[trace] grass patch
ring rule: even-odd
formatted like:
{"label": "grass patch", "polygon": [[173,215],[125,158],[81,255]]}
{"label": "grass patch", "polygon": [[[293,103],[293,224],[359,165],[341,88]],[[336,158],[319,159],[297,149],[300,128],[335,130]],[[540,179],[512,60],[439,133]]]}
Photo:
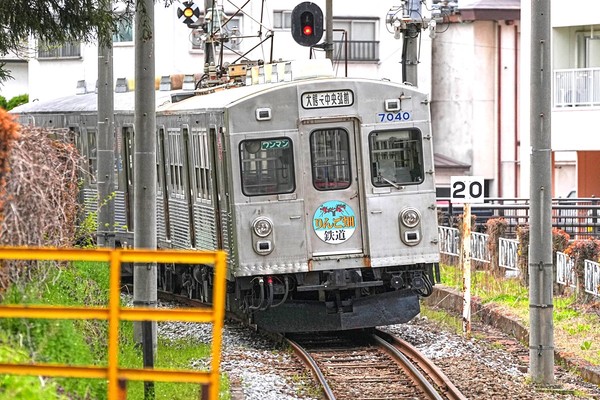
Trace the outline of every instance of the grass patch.
{"label": "grass patch", "polygon": [[[156,356],[155,367],[163,369],[191,370],[193,365],[206,364],[210,356],[210,346],[205,344],[199,344],[191,339],[184,339],[172,341],[159,339],[158,348]],[[199,398],[201,388],[199,384],[187,383],[154,382],[155,399],[174,400],[186,400]],[[137,346],[126,346],[126,354],[123,354],[121,365],[130,368],[142,368],[142,352]],[[127,383],[127,400],[144,399],[144,382],[132,381]],[[230,386],[228,377],[221,375],[220,399],[229,399]],[[199,368],[205,370],[208,368]]]}
{"label": "grass patch", "polygon": [[[95,365],[105,367],[107,363],[108,321],[80,320],[0,319],[0,362],[25,363],[46,363],[76,365]],[[81,306],[108,306],[109,268],[105,263],[77,262],[72,265],[50,265],[45,268],[37,268],[28,283],[13,285],[6,291],[2,300],[2,304]],[[0,377],[0,399],[64,399],[79,398],[103,400],[107,398],[107,384],[104,380],[63,378],[43,379],[36,377],[5,375]],[[172,341],[160,340],[158,344],[157,357],[155,364],[157,368],[190,370],[210,357],[210,346],[183,340]],[[140,347],[133,340],[133,322],[120,322],[119,357],[120,367],[141,368],[143,359]],[[182,399],[199,398],[199,384],[163,383],[155,382],[156,399]],[[144,399],[143,382],[128,382],[127,399]],[[229,399],[229,383],[226,377],[221,378],[221,399]]]}
{"label": "grass patch", "polygon": [[429,319],[437,322],[441,325],[446,329],[457,334],[462,334],[463,329],[462,324],[462,319],[456,316],[447,313],[443,311],[439,311],[428,307],[422,304],[421,307],[420,315]]}
{"label": "grass patch", "polygon": [[[575,295],[566,295],[553,297],[553,317],[555,346],[568,352],[595,365],[600,365],[600,318],[597,314],[582,312]],[[477,297],[483,304],[492,304],[516,316],[524,326],[529,326],[529,295],[528,288],[521,285],[520,280],[513,278],[494,278],[486,271],[475,271],[472,275],[472,283],[471,292],[473,297]],[[441,264],[442,284],[462,292],[462,274],[460,268]],[[429,317],[438,320],[444,320],[444,317]]]}

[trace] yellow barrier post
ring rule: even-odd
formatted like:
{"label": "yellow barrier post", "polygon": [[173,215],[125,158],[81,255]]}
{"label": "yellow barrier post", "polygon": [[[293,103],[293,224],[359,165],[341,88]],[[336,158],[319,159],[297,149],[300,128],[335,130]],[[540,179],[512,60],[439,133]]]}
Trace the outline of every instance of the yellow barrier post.
{"label": "yellow barrier post", "polygon": [[[222,332],[225,306],[226,256],[223,251],[207,252],[188,251],[122,250],[99,249],[94,250],[40,248],[0,248],[0,259],[29,260],[90,261],[108,262],[110,266],[109,308],[92,307],[19,306],[15,305],[0,306],[0,318],[80,319],[91,319],[108,320],[108,367],[51,365],[47,364],[12,364],[0,363],[0,374],[10,374],[61,377],[107,379],[109,399],[126,399],[125,381],[129,380],[185,382],[209,384],[209,399],[218,400],[220,377],[219,369],[221,356]],[[153,370],[118,368],[118,349],[119,323],[126,320],[131,321],[166,321],[175,320],[200,323],[207,322],[213,323],[213,335],[211,368],[209,372],[200,371],[151,369]],[[210,310],[190,308],[186,309],[120,308],[120,268],[122,262],[146,262],[192,264],[214,264],[214,274],[213,306]]]}

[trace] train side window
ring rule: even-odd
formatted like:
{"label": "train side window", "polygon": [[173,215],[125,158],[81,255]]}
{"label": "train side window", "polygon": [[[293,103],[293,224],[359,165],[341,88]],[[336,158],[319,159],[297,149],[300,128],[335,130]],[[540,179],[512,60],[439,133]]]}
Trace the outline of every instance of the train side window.
{"label": "train side window", "polygon": [[414,129],[406,129],[404,130],[382,131],[373,131],[369,136],[369,142],[371,169],[371,176],[372,184],[377,187],[416,184],[422,183],[424,179],[422,142],[420,130]]}
{"label": "train side window", "polygon": [[208,154],[208,136],[206,130],[192,130],[193,165],[194,181],[196,188],[197,197],[202,199],[209,200],[211,199],[210,192],[210,164]]}
{"label": "train side window", "polygon": [[170,176],[170,180],[169,185],[173,194],[179,198],[183,198],[184,193],[183,184],[183,163],[181,147],[181,132],[177,129],[169,129],[168,134],[168,149],[169,155],[168,159]]}
{"label": "train side window", "polygon": [[332,129],[316,130],[311,133],[310,142],[312,173],[313,185],[318,190],[336,190],[348,188],[351,184],[350,153],[349,140],[349,136],[346,130],[339,128]]}
{"label": "train side window", "polygon": [[275,194],[292,193],[295,189],[294,163],[292,142],[290,138],[282,137],[278,138],[247,140],[242,141],[239,146],[242,183],[242,192],[247,196],[270,195]]}

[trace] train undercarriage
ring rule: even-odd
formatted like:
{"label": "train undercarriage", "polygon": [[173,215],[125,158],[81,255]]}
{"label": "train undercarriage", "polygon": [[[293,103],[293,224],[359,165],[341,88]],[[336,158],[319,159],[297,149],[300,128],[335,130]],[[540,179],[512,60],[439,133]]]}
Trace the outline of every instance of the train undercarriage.
{"label": "train undercarriage", "polygon": [[[432,292],[434,283],[439,281],[439,268],[437,264],[424,264],[415,266],[319,271],[276,275],[241,277],[227,283],[227,308],[247,323],[273,332],[296,332],[342,330],[363,328],[408,322],[420,312],[419,297],[429,296]],[[212,267],[204,265],[160,265],[158,279],[158,289],[210,303],[212,296]]]}

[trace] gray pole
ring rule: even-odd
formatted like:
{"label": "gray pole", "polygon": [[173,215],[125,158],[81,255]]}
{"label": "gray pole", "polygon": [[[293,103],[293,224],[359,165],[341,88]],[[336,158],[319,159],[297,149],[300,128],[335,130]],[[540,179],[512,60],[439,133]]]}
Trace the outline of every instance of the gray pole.
{"label": "gray pole", "polygon": [[422,23],[417,21],[422,21],[423,19],[421,12],[421,2],[418,0],[410,0],[408,4],[408,17],[410,17],[411,22],[407,24],[407,26],[403,33],[402,69],[402,81],[410,84],[414,86],[418,86],[418,51],[419,41],[418,39]]}
{"label": "gray pole", "polygon": [[[97,86],[98,132],[97,164],[98,210],[97,242],[99,247],[115,248],[114,232],[114,166],[115,162],[114,153],[114,122],[113,118],[114,108],[113,81],[113,60],[112,37],[99,38],[98,57],[98,82]],[[106,1],[103,7],[110,10],[111,1]]]}
{"label": "gray pole", "polygon": [[550,53],[551,49],[550,0],[532,0],[531,5],[531,115],[530,128],[531,152],[530,191],[531,195],[530,210],[529,285],[530,319],[530,374],[534,382],[549,384],[554,383],[553,302],[552,246],[551,219],[552,196],[551,189],[551,100],[550,96],[551,82],[551,74]]}
{"label": "gray pole", "polygon": [[326,58],[331,60],[333,63],[333,21],[332,0],[326,0],[326,16],[325,46]]}
{"label": "gray pole", "polygon": [[[134,166],[134,245],[136,249],[157,249],[156,224],[156,191],[157,187],[156,164],[155,73],[154,24],[154,0],[137,0],[135,18],[135,117]],[[134,268],[134,305],[150,307],[155,307],[157,300],[157,272],[155,263],[135,263]],[[134,327],[136,342],[141,336],[144,356],[144,367],[153,368],[156,343],[156,322],[136,322]],[[145,398],[153,398],[154,387],[151,382],[145,382]]]}

